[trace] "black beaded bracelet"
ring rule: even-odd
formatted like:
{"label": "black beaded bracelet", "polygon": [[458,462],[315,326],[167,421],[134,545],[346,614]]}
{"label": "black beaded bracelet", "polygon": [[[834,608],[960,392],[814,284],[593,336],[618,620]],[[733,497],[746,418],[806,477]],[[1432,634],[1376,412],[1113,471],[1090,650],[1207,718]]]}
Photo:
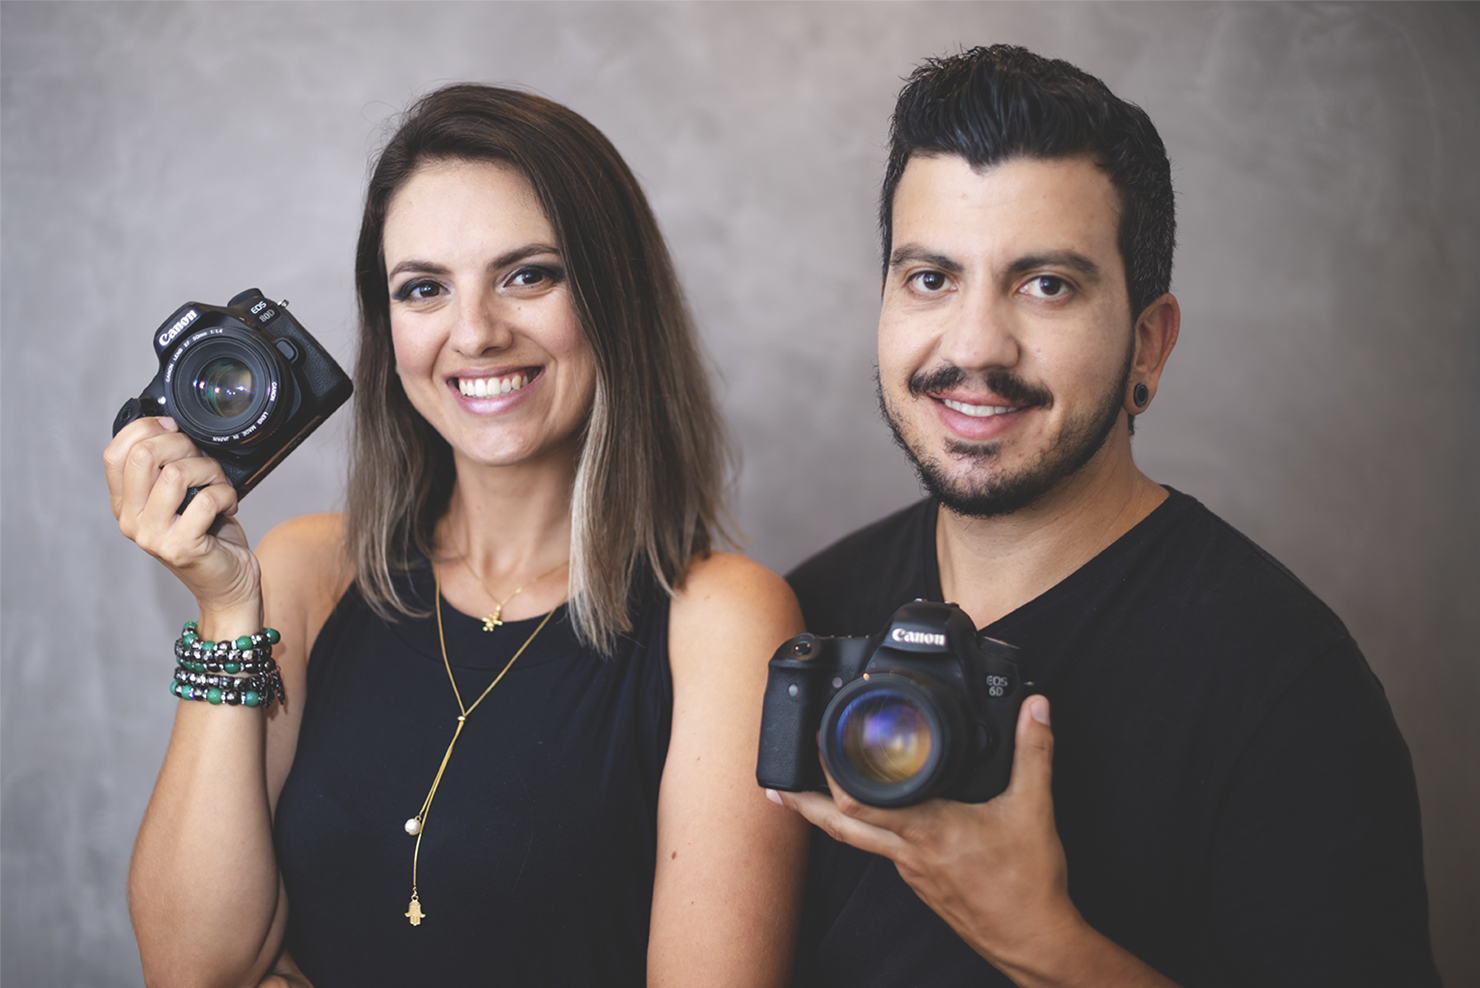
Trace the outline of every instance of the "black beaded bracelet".
{"label": "black beaded bracelet", "polygon": [[272,678],[271,673],[233,676],[191,672],[177,668],[174,673],[174,682],[195,687],[229,689],[240,692],[250,688],[260,693],[265,691]]}
{"label": "black beaded bracelet", "polygon": [[191,621],[184,625],[180,639],[174,644],[178,666],[169,687],[171,695],[184,700],[202,700],[215,705],[269,706],[275,701],[282,702],[285,696],[279,670],[272,657],[272,646],[281,639],[276,629],[266,628],[252,635],[241,636],[232,642],[212,642],[199,639],[197,622]]}
{"label": "black beaded bracelet", "polygon": [[183,700],[201,700],[214,704],[243,705],[248,707],[269,706],[273,698],[259,691],[249,689],[241,691],[214,687],[199,687],[171,681],[169,688],[171,695]]}
{"label": "black beaded bracelet", "polygon": [[250,674],[269,670],[274,664],[270,656],[259,656],[254,652],[238,653],[234,651],[226,652],[214,652],[198,657],[185,650],[183,654],[177,653],[176,659],[179,667],[191,672],[222,673],[233,675],[240,673]]}
{"label": "black beaded bracelet", "polygon": [[232,674],[265,670],[270,659],[273,645],[281,639],[276,629],[266,628],[252,635],[243,635],[232,641],[213,642],[200,639],[194,621],[185,623],[181,637],[175,642],[175,655],[180,666],[194,672],[224,672]]}

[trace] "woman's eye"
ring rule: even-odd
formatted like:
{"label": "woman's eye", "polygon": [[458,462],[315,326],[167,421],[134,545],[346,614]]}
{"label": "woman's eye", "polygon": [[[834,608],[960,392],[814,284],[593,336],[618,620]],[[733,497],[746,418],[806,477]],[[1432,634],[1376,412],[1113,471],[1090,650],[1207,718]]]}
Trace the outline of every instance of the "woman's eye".
{"label": "woman's eye", "polygon": [[911,278],[916,289],[928,293],[935,293],[944,289],[947,283],[946,276],[940,271],[925,271],[915,274]]}
{"label": "woman's eye", "polygon": [[1040,275],[1029,280],[1023,288],[1029,294],[1039,298],[1052,299],[1061,297],[1067,293],[1069,287],[1067,282],[1063,279],[1052,275]]}
{"label": "woman's eye", "polygon": [[404,284],[395,292],[394,297],[396,301],[419,300],[424,300],[432,298],[442,293],[442,287],[435,282],[426,280],[413,280]]}
{"label": "woman's eye", "polygon": [[507,284],[512,287],[527,288],[552,286],[561,280],[561,272],[545,267],[532,266],[519,269],[509,277]]}

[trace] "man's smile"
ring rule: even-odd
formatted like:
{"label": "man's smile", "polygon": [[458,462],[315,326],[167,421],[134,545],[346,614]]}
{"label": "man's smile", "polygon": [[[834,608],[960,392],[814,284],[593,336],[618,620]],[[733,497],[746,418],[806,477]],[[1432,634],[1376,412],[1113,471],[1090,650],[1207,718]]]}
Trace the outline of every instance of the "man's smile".
{"label": "man's smile", "polygon": [[1019,410],[1017,406],[997,405],[977,405],[949,399],[940,398],[941,403],[953,410],[975,418],[983,418],[1007,413]]}

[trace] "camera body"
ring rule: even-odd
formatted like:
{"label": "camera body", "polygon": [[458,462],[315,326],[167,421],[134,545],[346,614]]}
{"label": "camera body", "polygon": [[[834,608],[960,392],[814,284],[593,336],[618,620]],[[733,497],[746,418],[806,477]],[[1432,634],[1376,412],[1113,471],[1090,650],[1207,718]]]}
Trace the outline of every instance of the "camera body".
{"label": "camera body", "polygon": [[[217,460],[240,498],[254,488],[267,474],[350,396],[353,384],[343,370],[286,309],[254,288],[238,294],[224,307],[188,302],[165,320],[152,336],[160,370],[138,397],[125,402],[114,420],[113,434],[138,417],[170,415],[203,452]],[[191,488],[179,510],[183,511],[199,488]]]}
{"label": "camera body", "polygon": [[899,608],[884,629],[870,637],[821,637],[802,633],[782,645],[770,659],[756,778],[763,787],[784,791],[828,790],[817,755],[840,787],[861,802],[880,807],[906,806],[939,797],[978,804],[1004,791],[1011,775],[1017,714],[1031,684],[1021,681],[1015,647],[978,634],[969,617],[957,605],[916,600]]}

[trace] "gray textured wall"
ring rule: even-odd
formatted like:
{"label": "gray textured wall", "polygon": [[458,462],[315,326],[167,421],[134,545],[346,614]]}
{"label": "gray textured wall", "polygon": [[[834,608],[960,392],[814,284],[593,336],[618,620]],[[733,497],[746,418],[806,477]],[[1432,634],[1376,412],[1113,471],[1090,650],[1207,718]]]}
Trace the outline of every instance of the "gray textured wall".
{"label": "gray textured wall", "polygon": [[[365,162],[388,115],[433,84],[460,79],[521,83],[575,107],[608,133],[644,181],[677,256],[746,457],[738,504],[755,556],[777,568],[916,495],[914,483],[875,417],[871,380],[877,277],[872,214],[892,93],[918,58],[981,42],[1014,41],[1077,62],[1150,111],[1169,146],[1180,196],[1182,244],[1175,279],[1186,321],[1158,401],[1136,436],[1137,458],[1155,477],[1198,496],[1282,559],[1346,619],[1385,684],[1414,756],[1422,796],[1435,947],[1450,985],[1480,984],[1480,666],[1480,386],[1480,182],[1480,18],[1474,5],[570,5],[6,3],[0,13],[3,131],[3,814],[3,981],[8,985],[127,985],[139,978],[122,892],[129,847],[164,747],[174,702],[165,695],[169,643],[191,604],[166,573],[121,539],[108,512],[99,456],[115,409],[153,375],[147,333],[183,300],[220,301],[249,284],[290,300],[301,320],[347,363],[351,358],[351,256]],[[241,516],[254,538],[282,517],[338,503],[346,416],[341,415],[247,501]]]}

